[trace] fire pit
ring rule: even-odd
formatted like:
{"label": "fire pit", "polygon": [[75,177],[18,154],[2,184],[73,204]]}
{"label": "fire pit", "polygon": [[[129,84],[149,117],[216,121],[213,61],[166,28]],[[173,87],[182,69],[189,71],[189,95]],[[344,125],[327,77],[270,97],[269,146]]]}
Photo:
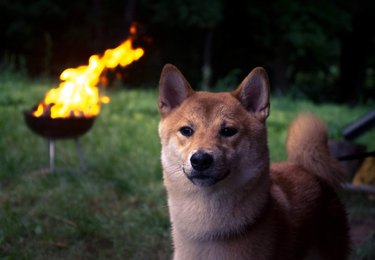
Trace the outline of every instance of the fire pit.
{"label": "fire pit", "polygon": [[81,163],[81,168],[85,168],[83,162],[83,158],[79,143],[78,138],[89,130],[92,126],[97,116],[100,113],[101,105],[110,102],[110,97],[100,95],[98,85],[100,85],[103,71],[120,66],[124,67],[139,59],[144,53],[143,48],[133,48],[132,43],[136,29],[133,24],[130,30],[130,37],[114,49],[107,49],[102,56],[96,55],[92,55],[89,59],[88,64],[74,68],[69,68],[63,71],[60,76],[61,82],[58,87],[50,90],[46,93],[44,100],[30,110],[24,111],[24,118],[27,125],[33,132],[43,137],[48,139],[49,147],[50,171],[54,172],[55,144],[55,139],[75,139]]}
{"label": "fire pit", "polygon": [[27,125],[33,132],[43,137],[51,139],[77,138],[87,132],[92,126],[96,118],[97,117],[83,117],[77,118],[73,117],[63,118],[57,118],[53,119],[49,117],[45,116],[39,117],[35,117],[29,109],[24,112],[24,118]]}
{"label": "fire pit", "polygon": [[52,118],[45,116],[37,117],[33,115],[33,110],[25,110],[23,113],[26,124],[33,132],[47,139],[48,139],[49,161],[49,172],[55,172],[55,139],[74,139],[76,143],[77,151],[78,155],[80,159],[80,166],[81,170],[85,170],[85,167],[82,150],[78,138],[82,135],[89,131],[95,121],[96,117],[83,117],[77,118],[73,117],[63,118]]}
{"label": "fire pit", "polygon": [[85,170],[86,168],[80,143],[79,142],[79,137],[84,134],[91,129],[96,117],[85,117],[77,118],[73,117],[63,118],[51,118],[47,116],[37,117],[33,115],[33,110],[25,110],[23,113],[26,124],[33,132],[47,139],[48,141],[49,165],[49,172],[55,172],[55,141],[58,139],[74,139],[76,143],[76,147],[77,151],[80,161],[80,166],[81,170]]}

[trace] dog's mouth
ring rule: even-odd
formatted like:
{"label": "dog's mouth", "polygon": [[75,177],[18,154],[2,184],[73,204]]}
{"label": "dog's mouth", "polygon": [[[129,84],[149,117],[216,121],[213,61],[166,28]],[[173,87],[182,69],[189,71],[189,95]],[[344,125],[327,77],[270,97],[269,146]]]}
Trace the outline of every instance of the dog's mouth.
{"label": "dog's mouth", "polygon": [[184,168],[183,171],[186,176],[193,184],[198,186],[207,187],[212,186],[224,179],[228,176],[230,172],[229,170],[222,173],[220,173],[209,171],[199,171],[193,170],[189,172],[186,172]]}

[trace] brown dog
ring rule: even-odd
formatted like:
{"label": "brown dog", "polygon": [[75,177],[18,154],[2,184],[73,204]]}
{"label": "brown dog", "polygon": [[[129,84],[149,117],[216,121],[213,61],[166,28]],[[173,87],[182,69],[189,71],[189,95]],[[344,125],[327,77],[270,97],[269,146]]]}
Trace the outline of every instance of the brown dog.
{"label": "brown dog", "polygon": [[343,175],[338,163],[330,156],[327,146],[327,130],[318,118],[311,115],[302,115],[292,123],[287,142],[288,162],[270,165],[265,121],[269,113],[269,84],[266,72],[261,68],[254,69],[233,93],[220,93],[195,92],[178,69],[171,65],[166,65],[162,72],[160,82],[159,109],[161,116],[159,131],[162,147],[161,153],[164,182],[167,192],[174,247],[174,259],[292,259],[301,260],[308,256],[312,259],[344,259],[348,258],[349,244],[348,229],[345,211],[334,190]]}

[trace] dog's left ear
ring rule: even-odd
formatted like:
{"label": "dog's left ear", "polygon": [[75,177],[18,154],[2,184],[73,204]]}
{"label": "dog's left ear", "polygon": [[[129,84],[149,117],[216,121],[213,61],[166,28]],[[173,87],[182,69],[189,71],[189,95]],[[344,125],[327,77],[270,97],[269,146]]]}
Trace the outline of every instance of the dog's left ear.
{"label": "dog's left ear", "polygon": [[270,90],[268,76],[265,70],[261,67],[257,67],[250,72],[248,76],[244,79],[237,89],[232,93],[241,103],[247,111],[254,113],[255,117],[259,120],[263,122],[266,120],[269,115],[269,110],[270,106],[269,101],[269,94]]}
{"label": "dog's left ear", "polygon": [[160,114],[164,117],[170,113],[174,109],[182,104],[182,102],[194,92],[189,83],[182,74],[176,67],[171,64],[166,64],[163,69],[161,75],[159,85],[159,96],[158,105]]}

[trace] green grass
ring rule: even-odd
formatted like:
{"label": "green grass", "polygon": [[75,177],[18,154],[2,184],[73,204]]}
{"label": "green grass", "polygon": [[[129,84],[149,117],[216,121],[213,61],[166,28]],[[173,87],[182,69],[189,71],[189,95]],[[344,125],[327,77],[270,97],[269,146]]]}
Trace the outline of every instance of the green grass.
{"label": "green grass", "polygon": [[[27,80],[23,77],[0,73],[0,259],[169,259],[171,252],[170,231],[165,192],[163,188],[159,155],[160,147],[157,131],[158,119],[156,90],[131,90],[119,89],[110,91],[111,103],[104,106],[91,131],[81,138],[87,170],[83,172],[79,170],[79,162],[73,140],[56,141],[56,160],[57,172],[52,174],[44,174],[39,170],[48,165],[48,152],[46,140],[32,133],[26,126],[23,119],[22,110],[29,108],[42,99],[45,92],[54,85],[48,82]],[[301,111],[312,111],[324,119],[330,128],[332,137],[339,138],[341,128],[367,111],[371,107],[362,106],[354,108],[329,104],[315,105],[307,101],[292,101],[290,98],[272,98],[272,112],[268,121],[271,156],[275,162],[285,158],[284,148],[287,126],[294,116]],[[350,195],[345,195],[351,219],[358,221],[363,217],[374,213],[375,204],[362,196],[358,197]],[[374,255],[373,246],[375,238],[369,238],[364,244],[354,250],[353,259],[366,259]],[[371,148],[375,148],[375,139],[372,133],[364,137],[363,141]]]}

